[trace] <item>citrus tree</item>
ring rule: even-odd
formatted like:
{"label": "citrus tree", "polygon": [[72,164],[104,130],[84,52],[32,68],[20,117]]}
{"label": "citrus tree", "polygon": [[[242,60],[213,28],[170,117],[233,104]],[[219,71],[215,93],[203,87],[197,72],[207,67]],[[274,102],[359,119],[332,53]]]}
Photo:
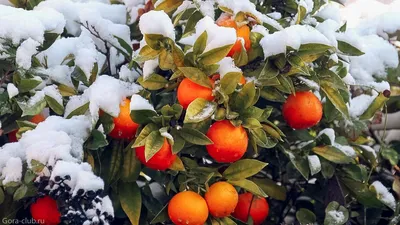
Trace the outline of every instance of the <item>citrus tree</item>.
{"label": "citrus tree", "polygon": [[350,27],[340,16],[340,6],[345,1],[299,0],[272,1],[268,0],[112,0],[47,0],[23,1],[11,0],[0,5],[0,69],[2,89],[0,96],[0,114],[3,145],[0,149],[0,213],[3,224],[19,223],[24,219],[41,224],[175,224],[179,225],[226,224],[320,224],[331,225],[354,224],[398,224],[400,220],[400,179],[396,174],[399,155],[395,147],[370,131],[369,126],[377,112],[387,112],[386,103],[398,82],[398,52],[392,44],[400,27],[395,22],[400,4],[393,3],[394,11],[371,19],[365,19]]}

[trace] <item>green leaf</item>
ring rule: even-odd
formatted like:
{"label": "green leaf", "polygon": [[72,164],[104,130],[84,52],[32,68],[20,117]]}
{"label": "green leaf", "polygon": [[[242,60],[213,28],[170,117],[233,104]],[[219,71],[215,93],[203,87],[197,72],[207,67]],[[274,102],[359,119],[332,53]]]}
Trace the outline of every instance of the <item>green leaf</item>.
{"label": "green leaf", "polygon": [[304,157],[299,156],[289,152],[289,158],[292,163],[295,167],[306,180],[308,180],[308,179],[310,172],[308,160]]}
{"label": "green leaf", "polygon": [[139,225],[139,221],[141,212],[142,202],[141,193],[139,188],[136,182],[126,183],[121,182],[118,186],[118,193],[122,209],[126,214],[128,216],[129,220],[132,225]]}
{"label": "green leaf", "polygon": [[168,82],[169,81],[162,76],[154,73],[152,74],[144,80],[143,77],[144,76],[140,76],[137,81],[140,85],[147,89],[152,91],[154,90],[158,90],[164,88]]}
{"label": "green leaf", "polygon": [[195,129],[185,127],[179,130],[179,135],[186,141],[193,144],[198,145],[209,145],[214,143],[206,136],[206,135]]}
{"label": "green leaf", "polygon": [[64,110],[64,106],[60,104],[53,98],[47,95],[46,94],[45,99],[46,101],[49,106],[56,114],[61,115],[63,114]]}
{"label": "green leaf", "polygon": [[106,181],[109,183],[107,184],[112,184],[115,180],[119,179],[119,176],[123,158],[123,142],[118,140],[112,143],[112,148],[108,150],[112,152],[111,153],[109,160],[109,165],[107,165],[108,173],[108,179],[104,180]]}
{"label": "green leaf", "polygon": [[145,124],[151,121],[151,118],[157,116],[157,114],[155,111],[151,110],[132,110],[130,114],[132,121],[139,124]]}
{"label": "green leaf", "polygon": [[342,41],[338,40],[338,49],[343,53],[350,56],[360,56],[364,54],[366,54],[360,50],[359,49],[344,41]]}
{"label": "green leaf", "polygon": [[161,48],[161,42],[164,37],[163,35],[159,34],[145,34],[144,37],[145,40],[147,45],[151,47],[152,49],[156,50],[160,50]]}
{"label": "green leaf", "polygon": [[[346,224],[347,221],[349,217],[349,213],[347,209],[339,204],[338,202],[334,201],[329,203],[325,211],[325,216],[324,225],[341,225]],[[343,217],[343,219],[339,221],[336,215],[337,214],[340,213]]]}
{"label": "green leaf", "polygon": [[334,47],[322,44],[317,44],[313,43],[315,44],[302,44],[299,49],[299,53],[300,55],[304,55],[309,54],[307,55],[313,54],[317,54],[326,52],[328,50],[333,48]]}
{"label": "green leaf", "polygon": [[169,13],[173,11],[179,7],[182,4],[183,0],[165,0],[156,7],[155,10],[159,11],[163,10],[164,12]]}
{"label": "green leaf", "polygon": [[343,183],[347,188],[349,192],[351,192],[354,197],[362,204],[367,207],[376,208],[380,208],[383,206],[381,202],[376,198],[376,194],[369,190],[366,184],[361,182],[355,181],[351,179],[345,178],[341,179]]}
{"label": "green leaf", "polygon": [[295,24],[300,24],[300,23],[305,17],[307,13],[307,12],[306,8],[300,5],[298,7],[297,19]]}
{"label": "green leaf", "polygon": [[169,169],[176,171],[185,171],[185,169],[184,165],[182,161],[179,157],[176,157],[175,161],[173,163],[170,167]]}
{"label": "green leaf", "polygon": [[44,98],[44,96],[42,100],[41,98],[40,100],[35,102],[34,104],[30,105],[28,100],[28,103],[22,102],[17,102],[23,113],[22,112],[22,117],[25,116],[33,116],[38,114],[41,113],[46,106],[46,102]]}
{"label": "green leaf", "polygon": [[176,129],[172,129],[171,132],[172,137],[173,135],[174,141],[174,145],[172,146],[172,150],[173,154],[176,154],[180,152],[183,148],[186,142],[179,134],[177,130]]}
{"label": "green leaf", "polygon": [[24,177],[24,183],[27,184],[31,183],[36,177],[36,175],[32,170],[28,169],[29,170],[26,170]]}
{"label": "green leaf", "polygon": [[267,167],[267,163],[252,159],[244,159],[236,162],[232,164],[224,171],[223,176],[228,180],[241,180],[252,176],[256,174],[262,170],[266,165]]}
{"label": "green leaf", "polygon": [[168,220],[169,220],[168,209],[168,204],[164,206],[157,214],[152,220],[150,223],[151,224],[163,223]]}
{"label": "green leaf", "polygon": [[146,138],[150,135],[151,132],[158,130],[158,128],[155,124],[151,123],[149,123],[142,129],[139,135],[136,139],[132,147],[137,147],[144,146],[146,142]]}
{"label": "green leaf", "polygon": [[257,119],[253,118],[247,118],[243,121],[242,126],[249,129],[253,129],[262,128],[262,125],[261,124]]}
{"label": "green leaf", "polygon": [[295,92],[295,88],[293,82],[290,77],[281,75],[277,77],[280,83],[280,85],[276,86],[277,89],[285,93],[290,94],[294,93]]}
{"label": "green leaf", "polygon": [[397,164],[399,160],[399,154],[394,149],[385,147],[382,147],[381,151],[380,152],[383,158],[388,159],[392,166],[398,165]]}
{"label": "green leaf", "polygon": [[238,72],[230,72],[226,74],[225,74],[220,81],[222,91],[226,94],[228,95],[234,92],[239,82],[242,75],[242,73]]}
{"label": "green leaf", "polygon": [[264,87],[261,91],[260,93],[261,97],[267,100],[275,102],[285,102],[286,100],[285,96],[279,91],[275,88],[271,87]]}
{"label": "green leaf", "polygon": [[255,195],[263,197],[267,197],[267,196],[264,192],[258,185],[251,181],[246,179],[241,179],[243,180],[228,180],[229,183],[235,186],[241,187],[242,188],[254,194]]}
{"label": "green leaf", "polygon": [[135,182],[139,176],[141,169],[141,165],[140,161],[136,158],[136,155],[135,150],[130,148],[132,146],[128,146],[125,150],[122,168],[121,175],[121,179],[126,182]]}
{"label": "green leaf", "polygon": [[197,10],[194,12],[193,12],[187,21],[187,23],[185,25],[184,35],[185,35],[193,31],[194,31],[196,25],[199,20],[203,18],[203,16],[201,12]]}
{"label": "green leaf", "polygon": [[227,56],[233,45],[224,45],[226,46],[219,47],[208,51],[199,56],[199,63],[201,63],[203,65],[209,65],[217,63]]}
{"label": "green leaf", "polygon": [[[159,57],[159,67],[163,70],[171,70],[175,68],[177,66],[174,63],[174,61],[172,53],[166,49],[163,49],[160,54]],[[147,82],[147,79],[146,80]]]}
{"label": "green leaf", "polygon": [[329,161],[324,159],[325,158],[320,158],[321,166],[321,172],[324,178],[328,179],[332,178],[335,172],[335,168]]}
{"label": "green leaf", "polygon": [[314,224],[316,222],[316,218],[315,214],[311,211],[305,208],[300,208],[296,213],[296,218],[300,223],[301,224]]}
{"label": "green leaf", "polygon": [[326,159],[332,162],[340,164],[344,164],[353,162],[354,160],[348,156],[340,150],[332,146],[323,146],[321,147],[314,147],[312,150],[313,152]]}
{"label": "green leaf", "polygon": [[339,89],[334,88],[327,83],[326,84],[325,82],[321,84],[321,88],[333,105],[347,118],[349,118],[349,114],[348,109],[344,100],[343,99],[343,98],[338,90]]}
{"label": "green leaf", "polygon": [[255,138],[256,144],[261,147],[266,148],[272,148],[276,146],[277,142],[269,137],[267,137],[266,133],[263,128],[258,128],[254,129],[251,129],[250,132],[250,136],[254,138]]}
{"label": "green leaf", "polygon": [[23,93],[28,92],[32,90],[38,86],[38,85],[42,83],[42,81],[41,79],[37,79],[31,78],[33,79],[21,79],[18,85],[18,87],[19,93]]}
{"label": "green leaf", "polygon": [[73,116],[84,115],[87,111],[89,108],[89,102],[88,102],[83,105],[79,107],[74,110],[69,114],[65,117],[68,119],[72,118]]}
{"label": "green leaf", "polygon": [[235,52],[233,56],[234,62],[237,67],[241,67],[247,65],[249,61],[249,57],[246,50],[244,46],[242,44],[241,49],[241,51],[239,51]]}
{"label": "green leaf", "polygon": [[59,89],[60,93],[63,97],[72,96],[77,94],[77,92],[74,88],[67,86],[63,84],[59,84],[58,87],[58,91]]}
{"label": "green leaf", "polygon": [[[71,74],[71,78],[79,82],[79,81],[86,85],[89,85],[88,79],[85,73],[79,66],[75,66],[75,68]],[[77,88],[77,85],[74,86]]]}
{"label": "green leaf", "polygon": [[252,178],[251,180],[257,184],[269,197],[279,200],[283,201],[286,200],[286,189],[284,186],[280,186],[278,185],[273,181],[267,178]]}
{"label": "green leaf", "polygon": [[231,99],[233,104],[233,106],[232,107],[237,110],[243,110],[248,108],[251,106],[252,106],[253,101],[256,96],[256,88],[254,82],[249,82],[245,84],[242,89],[235,97]]}
{"label": "green leaf", "polygon": [[271,61],[267,60],[264,65],[258,77],[260,79],[271,79],[277,77],[279,75],[279,71],[274,65]]}
{"label": "green leaf", "polygon": [[32,171],[35,171],[33,172],[38,173],[42,172],[42,171],[45,167],[45,165],[38,161],[34,159],[32,159],[31,162],[30,161]]}
{"label": "green leaf", "polygon": [[130,44],[129,44],[124,40],[121,38],[117,36],[113,35],[115,39],[116,38],[118,41],[118,42],[121,46],[126,52],[129,56],[131,56],[133,51],[133,50]]}
{"label": "green leaf", "polygon": [[184,75],[184,76],[188,78],[193,82],[197,84],[205,87],[212,88],[211,82],[207,75],[200,70],[194,67],[179,67],[179,69]]}
{"label": "green leaf", "polygon": [[156,131],[152,131],[148,136],[146,139],[145,148],[145,156],[146,162],[148,161],[160,150],[164,143],[164,139],[166,139],[162,136],[158,130]]}
{"label": "green leaf", "polygon": [[104,134],[98,130],[97,129],[93,129],[89,138],[86,142],[86,148],[90,149],[91,150],[96,150],[103,147],[107,146],[109,144]]}
{"label": "green leaf", "polygon": [[379,94],[368,107],[366,111],[358,118],[361,120],[367,120],[373,117],[378,110],[380,110],[389,99],[389,96],[385,96],[385,92],[383,93],[379,93]]}
{"label": "green leaf", "polygon": [[215,111],[217,107],[217,103],[213,102],[210,102],[206,100],[201,98],[197,98],[192,102],[188,106],[184,121],[184,123],[197,123],[205,120],[211,117]]}
{"label": "green leaf", "polygon": [[194,44],[193,49],[193,53],[194,55],[198,55],[204,52],[204,51],[206,47],[208,36],[207,31],[204,31],[197,39],[195,43]]}
{"label": "green leaf", "polygon": [[26,194],[28,190],[28,187],[24,184],[22,184],[22,185],[18,187],[18,189],[14,192],[13,197],[13,199],[14,201],[18,201],[25,197]]}
{"label": "green leaf", "polygon": [[158,50],[156,50],[147,45],[142,47],[140,51],[138,56],[134,58],[134,60],[139,62],[143,62],[154,59],[160,54],[160,51]]}
{"label": "green leaf", "polygon": [[[297,73],[304,75],[310,76],[310,73],[307,66],[301,57],[296,55],[292,55],[287,59],[289,63],[292,67],[291,71],[292,70],[294,69],[298,71]],[[290,71],[289,72],[290,74]]]}

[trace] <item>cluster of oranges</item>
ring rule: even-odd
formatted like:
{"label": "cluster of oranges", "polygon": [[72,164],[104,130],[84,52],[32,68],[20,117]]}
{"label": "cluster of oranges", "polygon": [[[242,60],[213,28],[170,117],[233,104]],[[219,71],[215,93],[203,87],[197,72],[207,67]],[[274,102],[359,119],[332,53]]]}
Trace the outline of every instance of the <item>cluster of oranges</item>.
{"label": "cluster of oranges", "polygon": [[255,196],[250,193],[238,194],[235,188],[231,184],[221,181],[213,184],[205,194],[204,198],[200,195],[192,191],[186,191],[176,194],[170,201],[168,207],[168,214],[173,223],[177,225],[201,225],[205,223],[210,213],[215,218],[223,218],[231,215],[236,218],[246,223],[251,217],[255,225],[259,225],[267,218],[269,211],[269,206],[266,199]]}

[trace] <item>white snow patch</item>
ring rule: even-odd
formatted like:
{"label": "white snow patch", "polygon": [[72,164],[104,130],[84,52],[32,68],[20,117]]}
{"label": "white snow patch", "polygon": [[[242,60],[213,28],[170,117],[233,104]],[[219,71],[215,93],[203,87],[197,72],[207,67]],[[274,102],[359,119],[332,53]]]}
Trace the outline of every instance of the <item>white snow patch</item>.
{"label": "white snow patch", "polygon": [[16,51],[16,61],[17,65],[26,70],[31,68],[31,66],[32,56],[37,53],[37,47],[40,46],[40,43],[30,38],[26,39],[28,40],[23,41]]}
{"label": "white snow patch", "polygon": [[371,185],[376,191],[378,196],[377,196],[380,201],[393,210],[395,210],[396,206],[396,202],[394,197],[383,184],[379,181],[376,181],[371,184]]}
{"label": "white snow patch", "polygon": [[335,210],[331,210],[333,211],[328,211],[328,213],[327,213],[329,217],[330,217],[334,220],[335,224],[341,224],[345,222],[345,218],[346,219],[344,214],[343,213],[343,212]]}
{"label": "white snow patch", "polygon": [[43,90],[46,96],[48,96],[52,98],[57,101],[57,103],[63,106],[63,101],[62,96],[59,91],[56,85],[52,85],[45,87]]}
{"label": "white snow patch", "polygon": [[21,158],[17,157],[13,157],[9,158],[5,166],[2,171],[2,175],[1,178],[5,180],[2,181],[3,185],[4,185],[11,182],[20,182],[22,175],[22,163]]}
{"label": "white snow patch", "polygon": [[143,69],[143,79],[146,80],[151,74],[155,73],[155,69],[159,66],[159,62],[158,57],[156,59],[148,60],[144,62]]}
{"label": "white snow patch", "polygon": [[311,174],[312,175],[316,174],[321,171],[321,163],[318,156],[314,155],[309,155],[308,157],[307,155],[310,170]]}
{"label": "white snow patch", "polygon": [[17,87],[12,83],[8,83],[7,86],[7,91],[9,98],[10,99],[18,95],[19,93],[19,91]]}
{"label": "white snow patch", "polygon": [[225,57],[219,62],[218,63],[219,67],[217,71],[220,75],[221,80],[227,73],[233,72],[237,72],[242,73],[241,69],[237,67],[236,66],[232,58],[230,57]]}
{"label": "white snow patch", "polygon": [[130,70],[127,65],[122,65],[119,72],[119,78],[124,81],[129,82],[133,82],[138,79],[138,77],[141,75],[135,70]]}
{"label": "white snow patch", "polygon": [[148,100],[139,95],[135,94],[131,97],[130,109],[133,110],[150,110],[155,112],[154,107],[150,104]]}
{"label": "white snow patch", "polygon": [[[172,39],[173,40],[175,40],[175,32],[174,27],[170,18],[164,11],[155,11],[153,10],[142,15],[139,22],[139,27],[143,35],[144,34],[159,34]],[[157,3],[160,2],[159,0]]]}

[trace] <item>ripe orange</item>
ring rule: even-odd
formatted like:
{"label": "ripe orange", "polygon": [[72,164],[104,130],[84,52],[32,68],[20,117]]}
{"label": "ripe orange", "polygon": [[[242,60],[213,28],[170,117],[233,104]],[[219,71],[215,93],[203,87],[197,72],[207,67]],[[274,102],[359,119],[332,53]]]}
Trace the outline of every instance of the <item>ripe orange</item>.
{"label": "ripe orange", "polygon": [[238,202],[238,194],[235,188],[230,184],[226,182],[217,182],[210,186],[209,190],[206,192],[205,197],[211,216],[212,215],[215,217],[220,218],[228,216],[233,212]]}
{"label": "ripe orange", "polygon": [[120,105],[120,112],[118,116],[113,119],[115,125],[113,129],[109,134],[112,137],[116,139],[129,139],[127,140],[133,139],[139,126],[139,125],[132,121],[130,114],[131,110],[130,109],[130,101],[129,99],[125,99]]}
{"label": "ripe orange", "polygon": [[[46,118],[41,114],[36,114],[38,115],[33,116],[29,121],[33,123],[38,124],[41,122],[45,121]],[[16,130],[14,130],[9,133],[8,134],[8,141],[11,142],[16,142],[18,141],[17,137],[18,129]]]}
{"label": "ripe orange", "polygon": [[164,143],[160,150],[148,161],[146,163],[145,156],[145,146],[142,146],[135,149],[136,153],[136,156],[142,164],[150,168],[157,170],[165,170],[169,168],[172,165],[176,158],[176,155],[172,153],[171,147],[166,138],[165,137],[164,142]]}
{"label": "ripe orange", "polygon": [[[246,83],[245,77],[242,75],[239,82],[242,86],[243,85]],[[215,81],[220,79],[220,74],[216,74],[212,76],[212,80]]]}
{"label": "ripe orange", "polygon": [[61,215],[59,211],[57,206],[57,202],[52,198],[48,196],[39,199],[34,203],[30,206],[30,211],[33,219],[40,224],[47,225],[56,225],[60,223],[61,221]]}
{"label": "ripe orange", "polygon": [[203,197],[196,193],[191,191],[186,191],[176,194],[170,201],[168,207],[168,214],[173,223],[177,225],[203,225],[206,221],[208,217],[208,209],[207,204]]}
{"label": "ripe orange", "polygon": [[268,203],[265,198],[261,198],[256,196],[255,195],[253,199],[253,194],[249,193],[243,193],[245,194],[240,194],[239,197],[238,203],[232,215],[236,218],[244,222],[247,222],[249,218],[249,213],[253,221],[254,225],[259,225],[267,218],[269,211],[269,207]]}
{"label": "ripe orange", "polygon": [[[177,90],[177,96],[179,103],[184,107],[182,108],[187,109],[190,103],[194,101],[195,99],[200,98],[210,101],[214,100],[214,97],[211,88],[208,88],[195,83],[188,78],[186,78],[181,81]],[[214,82],[211,78],[210,80],[213,86]]]}
{"label": "ripe orange", "polygon": [[229,120],[221,120],[223,121],[218,121],[212,124],[207,133],[207,137],[213,141],[213,144],[206,146],[207,150],[211,157],[217,161],[217,162],[226,163],[234,162],[240,159],[245,153],[247,149],[248,143],[248,136],[245,130],[242,126],[236,127],[231,124]]}
{"label": "ripe orange", "polygon": [[239,27],[237,25],[235,21],[232,17],[228,16],[221,16],[217,21],[217,25],[225,27],[231,27],[235,29],[236,31],[237,36],[237,40],[236,42],[228,54],[228,56],[232,57],[236,52],[241,52],[242,48],[242,39],[244,42],[244,46],[247,52],[249,50],[251,46],[250,35],[250,27],[247,25],[243,25]]}
{"label": "ripe orange", "polygon": [[291,94],[286,101],[283,106],[282,113],[285,120],[289,126],[295,129],[306,129],[315,125],[320,121],[322,117],[323,111],[322,105],[320,101],[312,92],[305,91],[303,92],[296,92],[295,95]]}

